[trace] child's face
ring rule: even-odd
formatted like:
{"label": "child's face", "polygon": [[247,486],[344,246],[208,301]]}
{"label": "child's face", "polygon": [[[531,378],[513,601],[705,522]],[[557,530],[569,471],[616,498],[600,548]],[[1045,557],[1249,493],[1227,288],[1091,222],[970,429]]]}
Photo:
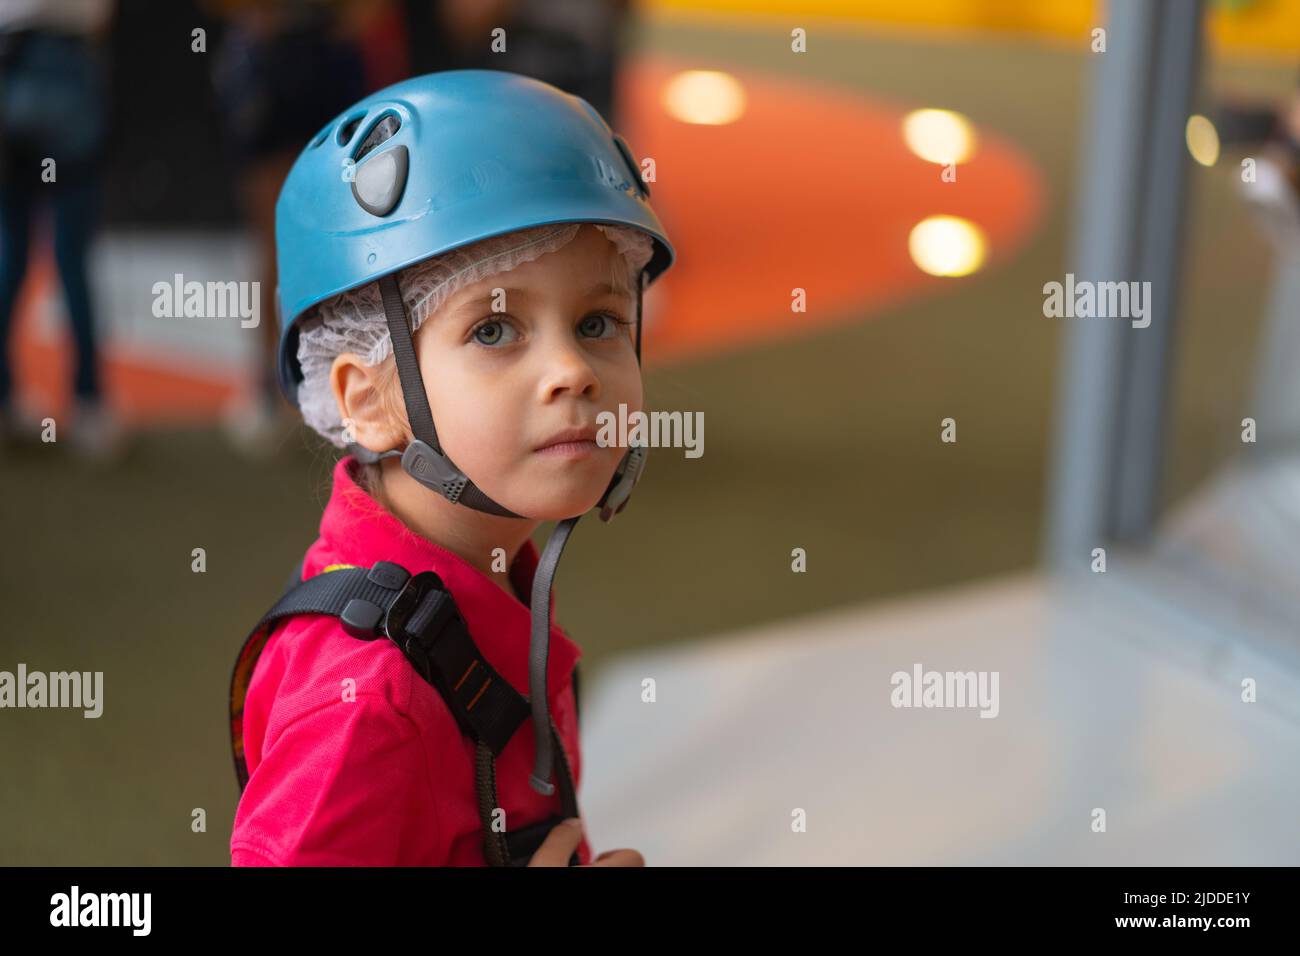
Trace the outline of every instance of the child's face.
{"label": "child's face", "polygon": [[[636,314],[635,288],[621,294],[608,290],[614,269],[626,274],[625,262],[603,232],[586,223],[568,245],[507,272],[498,273],[460,290],[422,324],[414,342],[438,436],[445,452],[489,497],[519,514],[542,520],[558,520],[587,512],[600,500],[626,448],[595,446],[574,455],[538,451],[558,433],[571,428],[597,429],[599,412],[617,413],[622,403],[630,414],[641,409],[642,383],[634,345]],[[501,312],[492,312],[495,288],[505,289]]]}

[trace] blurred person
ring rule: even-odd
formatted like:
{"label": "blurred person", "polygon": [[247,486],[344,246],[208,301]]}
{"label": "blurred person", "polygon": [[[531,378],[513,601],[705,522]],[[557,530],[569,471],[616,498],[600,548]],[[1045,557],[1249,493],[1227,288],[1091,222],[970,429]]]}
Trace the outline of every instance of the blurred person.
{"label": "blurred person", "polygon": [[[343,0],[211,0],[205,6],[226,23],[212,78],[217,102],[231,143],[238,177],[237,195],[255,244],[262,317],[275,316],[276,269],[274,223],[275,199],[292,163],[304,144],[346,105],[362,97],[369,89],[361,33],[384,5]],[[236,399],[225,410],[227,433],[236,446],[254,457],[272,451],[281,422],[287,423],[293,416],[280,397],[274,373],[276,323],[263,320],[254,361],[256,387],[252,400]]]}
{"label": "blurred person", "polygon": [[1223,145],[1248,147],[1258,150],[1253,178],[1239,178],[1238,185],[1240,194],[1258,213],[1267,232],[1283,251],[1290,254],[1300,254],[1300,83],[1290,97],[1281,103],[1265,103],[1236,98],[1228,99],[1216,109],[1214,117],[1216,130]]}
{"label": "blurred person", "polygon": [[76,355],[70,440],[73,450],[92,460],[112,460],[123,450],[123,430],[102,396],[101,365],[87,270],[87,254],[95,232],[106,127],[105,68],[101,43],[112,14],[111,0],[8,0],[0,5],[0,439],[33,439],[40,432],[28,410],[18,409],[9,355],[17,300],[26,276],[36,211],[48,205],[52,213],[53,250],[67,309]]}
{"label": "blurred person", "polygon": [[[231,685],[231,736],[241,794],[231,839],[233,865],[556,865],[593,863],[575,800],[581,772],[576,671],[579,649],[555,622],[550,585],[566,539],[580,517],[595,507],[604,521],[622,510],[642,470],[647,449],[602,437],[601,418],[641,410],[640,326],[643,291],[672,264],[674,253],[649,202],[632,150],[591,107],[540,81],[501,71],[447,71],[406,81],[358,103],[300,153],[276,204],[281,310],[280,383],[312,428],[341,451],[319,531],[287,593],[253,630],[240,653]],[[643,866],[637,851],[618,848],[595,857],[593,865]],[[547,519],[559,522],[540,557],[530,536]],[[337,692],[343,678],[355,680],[355,700]],[[348,161],[356,165],[351,182],[336,172]]]}
{"label": "blurred person", "polygon": [[[412,69],[418,73],[447,68],[482,68],[508,71],[534,77],[586,100],[615,128],[621,125],[616,102],[616,74],[622,55],[623,34],[630,14],[630,0],[444,0],[438,11],[439,22],[447,31],[446,46],[431,48],[418,42],[428,31],[420,29],[420,14],[431,6],[418,0],[405,3],[410,23]],[[505,30],[505,51],[492,50],[492,31],[497,28]]]}
{"label": "blurred person", "polygon": [[[1215,110],[1214,121],[1224,147],[1240,146],[1250,149],[1254,175],[1245,162],[1232,175],[1238,195],[1246,202],[1273,249],[1272,273],[1258,351],[1252,406],[1261,421],[1268,421],[1273,447],[1285,449],[1292,455],[1300,448],[1300,391],[1295,370],[1300,363],[1300,83],[1289,96],[1280,102],[1258,102],[1243,98],[1229,98]],[[1290,519],[1289,513],[1278,520]]]}

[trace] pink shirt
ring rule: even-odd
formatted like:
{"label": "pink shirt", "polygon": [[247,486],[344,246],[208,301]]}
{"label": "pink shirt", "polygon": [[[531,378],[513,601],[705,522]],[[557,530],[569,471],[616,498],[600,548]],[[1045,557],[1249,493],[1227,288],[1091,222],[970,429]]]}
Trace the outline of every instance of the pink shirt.
{"label": "pink shirt", "polygon": [[[289,618],[268,640],[250,681],[244,712],[245,756],[250,776],[237,809],[231,841],[232,865],[486,865],[475,787],[473,742],[461,732],[444,701],[389,640],[362,641],[347,634],[334,616],[312,614]],[[321,519],[320,536],[305,554],[303,576],[309,577],[336,563],[368,567],[381,559],[398,563],[412,573],[433,569],[449,588],[483,657],[522,695],[528,696],[529,607],[463,559],[413,532],[355,484],[356,460],[349,455],[335,465],[332,494]],[[561,813],[559,793],[545,798],[527,784],[534,760],[534,722],[526,718],[497,760],[497,789],[508,832]],[[581,651],[555,623],[553,598],[548,687],[549,704],[578,787],[582,765],[571,673]],[[539,552],[526,540],[510,570],[517,592],[529,595]],[[355,681],[355,701],[344,700],[344,680]],[[580,863],[591,862],[585,836],[578,850]]]}

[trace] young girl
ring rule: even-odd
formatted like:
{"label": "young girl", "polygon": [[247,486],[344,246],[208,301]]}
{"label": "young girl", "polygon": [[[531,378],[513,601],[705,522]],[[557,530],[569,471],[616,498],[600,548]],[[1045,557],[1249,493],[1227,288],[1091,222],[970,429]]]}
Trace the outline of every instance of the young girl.
{"label": "young girl", "polygon": [[[476,70],[430,74],[381,91],[348,110],[313,139],[295,163],[276,204],[282,383],[310,426],[351,453],[337,463],[318,538],[303,558],[302,581],[258,624],[240,656],[232,685],[232,739],[243,792],[230,841],[234,865],[560,865],[592,862],[575,803],[581,769],[574,670],[580,650],[555,623],[549,588],[564,542],[580,516],[598,505],[605,521],[622,508],[641,471],[644,449],[606,447],[598,438],[602,415],[641,409],[640,322],[643,291],[674,259],[629,148],[585,101],[522,75]],[[596,856],[594,865],[642,865],[640,854],[624,848]],[[530,536],[544,519],[560,522],[540,557]]]}

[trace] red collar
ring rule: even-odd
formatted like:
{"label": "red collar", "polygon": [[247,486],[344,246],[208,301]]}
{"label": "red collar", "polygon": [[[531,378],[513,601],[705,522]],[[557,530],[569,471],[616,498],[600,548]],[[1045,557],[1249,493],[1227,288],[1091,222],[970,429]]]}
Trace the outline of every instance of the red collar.
{"label": "red collar", "polygon": [[[477,646],[494,668],[523,696],[529,695],[528,658],[531,621],[529,607],[464,559],[411,530],[361,488],[354,477],[359,462],[349,454],[336,463],[333,474],[333,490],[320,522],[320,539],[309,549],[304,562],[304,576],[312,576],[331,564],[342,563],[368,567],[381,560],[397,563],[413,574],[428,570],[435,571],[449,588]],[[547,697],[554,697],[566,684],[582,650],[555,624],[555,597],[552,593]],[[529,596],[539,556],[532,539],[526,539],[510,569],[511,580],[518,592]]]}

